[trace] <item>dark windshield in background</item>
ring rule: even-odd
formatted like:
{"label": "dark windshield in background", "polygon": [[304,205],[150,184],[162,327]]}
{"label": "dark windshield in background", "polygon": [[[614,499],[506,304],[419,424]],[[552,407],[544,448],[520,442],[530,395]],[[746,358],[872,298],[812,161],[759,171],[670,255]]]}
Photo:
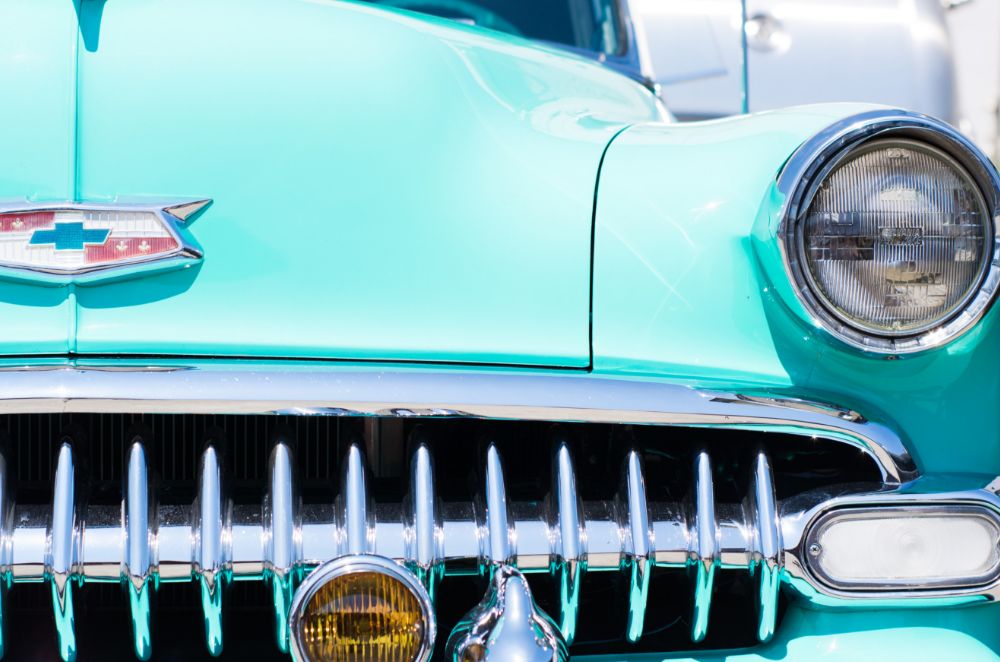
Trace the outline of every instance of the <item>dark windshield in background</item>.
{"label": "dark windshield in background", "polygon": [[616,0],[366,0],[374,4],[410,10],[455,20],[533,39],[551,42],[607,55],[615,55],[621,53],[620,25]]}

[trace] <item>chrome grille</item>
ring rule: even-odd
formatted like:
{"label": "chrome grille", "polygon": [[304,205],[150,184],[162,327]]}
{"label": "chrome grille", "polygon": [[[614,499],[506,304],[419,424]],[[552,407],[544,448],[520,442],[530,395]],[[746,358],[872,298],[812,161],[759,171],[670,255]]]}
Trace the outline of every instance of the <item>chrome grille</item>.
{"label": "chrome grille", "polygon": [[[4,568],[12,583],[46,583],[50,588],[63,657],[77,650],[73,605],[89,590],[77,583],[123,583],[127,589],[137,653],[151,651],[150,606],[157,585],[196,583],[200,588],[208,650],[222,649],[227,586],[234,581],[263,582],[268,588],[280,643],[285,641],[286,610],[295,584],[315,563],[347,553],[378,553],[406,563],[433,589],[460,576],[476,576],[495,563],[510,562],[552,587],[549,609],[570,639],[588,608],[587,590],[600,583],[598,572],[626,593],[623,629],[612,646],[646,641],[646,606],[693,597],[686,638],[696,643],[707,637],[721,570],[741,570],[742,592],[754,591],[759,615],[743,614],[764,640],[775,628],[781,547],[775,516],[778,498],[839,482],[881,479],[879,469],[852,446],[775,433],[595,424],[561,425],[465,420],[412,421],[312,416],[75,415],[7,415],[9,472],[4,474]],[[654,570],[691,577],[685,589],[658,596],[649,582]],[[577,637],[578,647],[601,653],[586,637]],[[8,473],[21,475],[16,491],[7,484]]]}

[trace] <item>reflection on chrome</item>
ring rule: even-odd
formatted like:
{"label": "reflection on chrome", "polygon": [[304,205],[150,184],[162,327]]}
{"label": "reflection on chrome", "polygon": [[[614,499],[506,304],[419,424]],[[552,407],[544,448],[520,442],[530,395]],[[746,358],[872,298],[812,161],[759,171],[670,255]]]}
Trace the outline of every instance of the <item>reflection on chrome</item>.
{"label": "reflection on chrome", "polygon": [[555,624],[535,603],[526,580],[518,570],[508,565],[500,565],[494,569],[490,585],[483,600],[456,625],[446,645],[446,659],[452,662],[563,662],[569,659],[566,644]]}
{"label": "reflection on chrome", "polygon": [[72,447],[68,440],[62,443],[59,450],[55,474],[50,534],[50,553],[46,573],[50,579],[59,649],[62,658],[68,662],[75,659],[77,650],[74,622],[74,609],[71,579],[74,568],[74,558],[75,538],[78,531],[76,524],[75,469]]}
{"label": "reflection on chrome", "polygon": [[129,598],[133,630],[135,655],[142,660],[148,660],[152,654],[151,631],[151,593],[154,587],[153,567],[151,545],[154,541],[156,509],[145,445],[141,437],[136,437],[132,442],[128,452],[125,495],[123,509],[125,536],[125,561],[123,569]]}
{"label": "reflection on chrome", "polygon": [[514,532],[509,524],[512,520],[508,508],[503,470],[499,453],[495,445],[491,444],[487,448],[485,498],[486,509],[484,519],[487,536],[486,561],[492,565],[510,563],[513,559],[513,547]]}
{"label": "reflection on chrome", "polygon": [[630,450],[626,457],[624,473],[624,496],[627,527],[624,530],[628,552],[627,556],[630,576],[629,601],[629,610],[626,636],[630,642],[637,642],[641,638],[648,599],[650,575],[654,562],[650,557],[652,533],[650,529],[644,476],[638,451]]}
{"label": "reflection on chrome", "polygon": [[750,501],[747,511],[754,521],[753,530],[757,532],[756,548],[759,552],[754,555],[752,572],[759,574],[758,626],[758,641],[767,642],[774,636],[777,618],[777,608],[780,586],[781,547],[779,522],[774,487],[773,475],[767,455],[761,451],[757,457],[751,478]]}
{"label": "reflection on chrome", "polygon": [[719,556],[718,529],[716,523],[714,488],[711,460],[707,452],[701,452],[696,456],[694,469],[695,481],[695,529],[697,536],[695,549],[696,553],[691,555],[690,561],[695,567],[694,610],[692,618],[692,640],[698,642],[703,640],[707,634],[716,567],[720,561]]}
{"label": "reflection on chrome", "polygon": [[213,655],[221,655],[223,644],[222,620],[223,616],[223,593],[231,573],[231,567],[226,555],[224,534],[231,528],[232,503],[223,496],[222,470],[218,447],[215,442],[210,441],[205,448],[200,461],[198,484],[199,488],[197,500],[193,508],[193,540],[195,548],[193,570],[199,578],[203,610],[206,642],[209,652]]}
{"label": "reflection on chrome", "polygon": [[414,451],[411,463],[411,478],[412,492],[409,498],[409,508],[404,508],[404,527],[413,533],[406,538],[405,558],[411,571],[426,587],[432,601],[435,597],[438,584],[443,574],[443,560],[444,535],[441,523],[440,507],[435,495],[433,465],[430,450],[426,444],[420,443]]}
{"label": "reflection on chrome", "polygon": [[53,370],[0,369],[0,413],[83,412],[87,413],[282,414],[296,415],[465,417],[512,420],[612,423],[736,428],[820,436],[851,444],[870,455],[882,469],[886,484],[899,484],[917,477],[916,465],[900,437],[887,427],[841,408],[784,397],[743,396],[661,382],[546,372],[504,373],[467,370],[413,370],[280,362],[182,364],[168,370],[137,363],[130,370],[127,363],[117,362],[115,370],[75,362]]}
{"label": "reflection on chrome", "polygon": [[560,601],[559,628],[567,644],[571,644],[575,636],[579,609],[581,580],[586,568],[586,542],[582,525],[585,520],[582,502],[578,496],[573,461],[568,445],[564,442],[558,445],[555,454],[553,486],[555,490],[555,499],[550,495],[550,519],[559,525],[552,531],[557,534],[559,552],[553,567],[559,581]]}
{"label": "reflection on chrome", "polygon": [[288,615],[295,590],[296,568],[299,562],[295,537],[299,522],[299,498],[296,490],[294,461],[290,445],[280,435],[272,450],[268,463],[269,488],[265,498],[263,510],[263,529],[265,545],[264,556],[264,576],[270,581],[275,612],[275,631],[277,645],[282,652],[289,652],[290,634],[288,624]]}

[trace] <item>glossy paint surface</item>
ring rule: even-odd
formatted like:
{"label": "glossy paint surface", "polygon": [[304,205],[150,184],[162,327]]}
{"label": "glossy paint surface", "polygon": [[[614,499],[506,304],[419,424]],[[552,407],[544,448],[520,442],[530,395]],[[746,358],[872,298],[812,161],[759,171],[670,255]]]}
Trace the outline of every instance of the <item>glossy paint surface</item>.
{"label": "glossy paint surface", "polygon": [[863,354],[840,343],[793,311],[794,296],[784,274],[775,234],[782,200],[773,183],[785,160],[807,136],[840,118],[865,109],[856,105],[813,106],[690,125],[649,125],[627,129],[610,147],[602,171],[596,218],[594,290],[594,371],[633,375],[744,391],[777,393],[847,406],[895,428],[909,445],[922,472],[1000,472],[1000,417],[994,403],[1000,401],[1000,330],[996,305],[972,332],[943,348],[894,360]]}
{"label": "glossy paint surface", "polygon": [[[0,198],[61,199],[72,197],[74,136],[74,62],[77,25],[72,3],[55,0],[9,0],[0,10],[0,89],[4,89],[0,112]],[[7,353],[67,352],[73,306],[73,294],[69,291],[0,281],[0,352]]]}
{"label": "glossy paint surface", "polygon": [[590,232],[596,172],[605,146],[621,127],[656,116],[654,97],[638,85],[589,61],[491,32],[350,3],[273,0],[226,2],[136,0],[122,3],[84,2],[85,30],[79,63],[79,195],[86,200],[177,192],[215,202],[190,228],[206,253],[202,267],[153,278],[78,290],[77,352],[183,354],[463,361],[579,366],[588,364]]}

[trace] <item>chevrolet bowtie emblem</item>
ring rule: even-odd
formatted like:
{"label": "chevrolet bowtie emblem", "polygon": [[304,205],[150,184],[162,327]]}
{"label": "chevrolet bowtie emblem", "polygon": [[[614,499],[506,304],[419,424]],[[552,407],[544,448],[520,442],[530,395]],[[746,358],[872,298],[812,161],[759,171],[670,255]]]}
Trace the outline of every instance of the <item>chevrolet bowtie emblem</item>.
{"label": "chevrolet bowtie emblem", "polygon": [[157,203],[56,203],[0,202],[0,277],[57,284],[119,278],[193,265],[202,259],[202,252],[190,235],[187,224],[212,201],[206,199]]}

